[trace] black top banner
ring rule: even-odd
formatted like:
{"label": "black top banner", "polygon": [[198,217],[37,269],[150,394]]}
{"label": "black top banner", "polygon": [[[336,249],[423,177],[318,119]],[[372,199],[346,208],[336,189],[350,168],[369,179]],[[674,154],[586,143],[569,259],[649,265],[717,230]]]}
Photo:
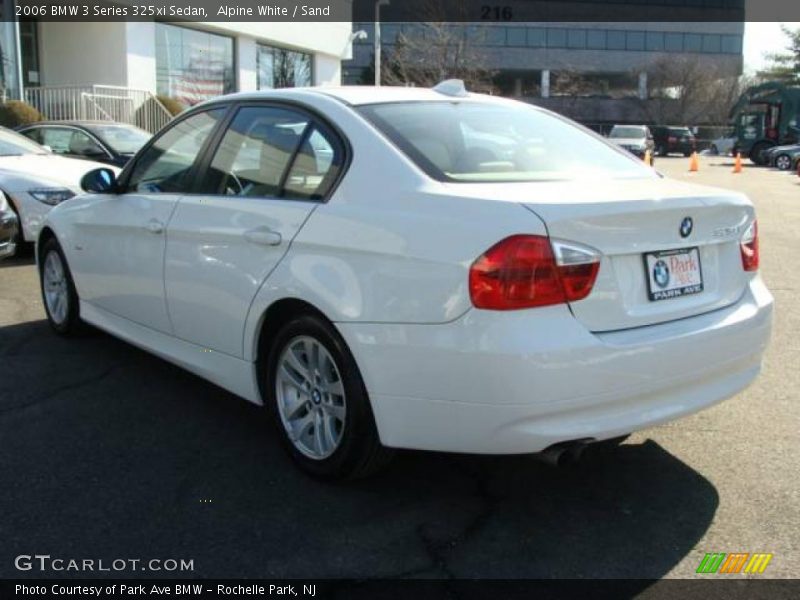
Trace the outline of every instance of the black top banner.
{"label": "black top banner", "polygon": [[524,580],[281,580],[124,580],[102,579],[45,580],[0,580],[0,599],[67,598],[75,600],[82,598],[153,598],[178,597],[199,599],[210,598],[278,598],[312,600],[425,600],[429,599],[468,600],[558,600],[569,598],[585,600],[625,600],[631,598],[648,600],[796,600],[799,591],[798,580],[732,579],[707,580]]}
{"label": "black top banner", "polygon": [[146,20],[216,22],[262,21],[267,22],[367,22],[379,19],[383,22],[610,22],[695,22],[800,21],[800,4],[794,0],[390,0],[229,0],[18,0],[14,3],[6,2],[1,18],[5,21],[32,18],[42,21],[127,21]]}

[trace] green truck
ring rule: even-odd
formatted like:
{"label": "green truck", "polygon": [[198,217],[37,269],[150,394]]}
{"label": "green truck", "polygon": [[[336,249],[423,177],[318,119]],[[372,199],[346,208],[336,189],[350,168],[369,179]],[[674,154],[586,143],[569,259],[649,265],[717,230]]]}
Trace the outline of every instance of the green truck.
{"label": "green truck", "polygon": [[731,112],[735,138],[734,153],[741,152],[742,156],[749,157],[754,164],[765,165],[768,159],[763,155],[765,150],[777,145],[800,143],[800,128],[797,123],[800,119],[800,87],[793,87],[777,82],[767,82],[762,84],[748,88],[739,99]]}

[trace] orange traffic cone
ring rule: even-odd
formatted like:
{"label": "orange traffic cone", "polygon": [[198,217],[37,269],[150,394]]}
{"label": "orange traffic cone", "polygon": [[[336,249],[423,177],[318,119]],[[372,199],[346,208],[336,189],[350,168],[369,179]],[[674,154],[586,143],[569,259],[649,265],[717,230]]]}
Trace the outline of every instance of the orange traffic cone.
{"label": "orange traffic cone", "polygon": [[648,165],[652,165],[652,157],[651,152],[648,148],[645,152],[643,159],[643,162]]}
{"label": "orange traffic cone", "polygon": [[741,153],[737,152],[734,166],[733,173],[736,174],[742,173],[743,168],[742,167],[742,162]]}
{"label": "orange traffic cone", "polygon": [[696,151],[692,153],[690,161],[690,166],[689,171],[692,172],[698,172],[699,170],[699,162],[697,153]]}

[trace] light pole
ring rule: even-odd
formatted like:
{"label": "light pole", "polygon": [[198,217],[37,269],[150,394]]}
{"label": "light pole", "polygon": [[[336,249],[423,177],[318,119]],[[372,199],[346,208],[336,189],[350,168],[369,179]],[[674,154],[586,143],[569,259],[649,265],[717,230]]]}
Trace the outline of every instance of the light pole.
{"label": "light pole", "polygon": [[381,86],[381,37],[380,14],[380,7],[390,5],[390,0],[377,0],[375,4],[375,24],[374,47],[374,59],[375,61],[374,70],[375,77],[374,86]]}

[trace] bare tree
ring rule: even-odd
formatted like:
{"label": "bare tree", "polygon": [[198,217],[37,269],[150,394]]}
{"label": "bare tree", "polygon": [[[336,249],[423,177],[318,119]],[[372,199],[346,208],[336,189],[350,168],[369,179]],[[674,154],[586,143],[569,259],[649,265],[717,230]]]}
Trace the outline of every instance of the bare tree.
{"label": "bare tree", "polygon": [[465,24],[436,21],[427,21],[408,26],[402,33],[398,34],[392,51],[386,53],[386,61],[383,66],[383,84],[405,86],[410,85],[430,87],[446,79],[456,78],[462,79],[470,90],[482,92],[493,92],[492,80],[493,72],[486,67],[483,56],[477,47],[481,42],[481,37],[490,34],[489,28],[479,28]]}
{"label": "bare tree", "polygon": [[648,70],[648,79],[650,96],[643,107],[653,122],[668,124],[691,124],[702,123],[712,125],[722,125],[727,124],[730,110],[748,84],[747,78],[731,76],[716,69],[713,64],[694,57],[664,57],[652,63]]}

